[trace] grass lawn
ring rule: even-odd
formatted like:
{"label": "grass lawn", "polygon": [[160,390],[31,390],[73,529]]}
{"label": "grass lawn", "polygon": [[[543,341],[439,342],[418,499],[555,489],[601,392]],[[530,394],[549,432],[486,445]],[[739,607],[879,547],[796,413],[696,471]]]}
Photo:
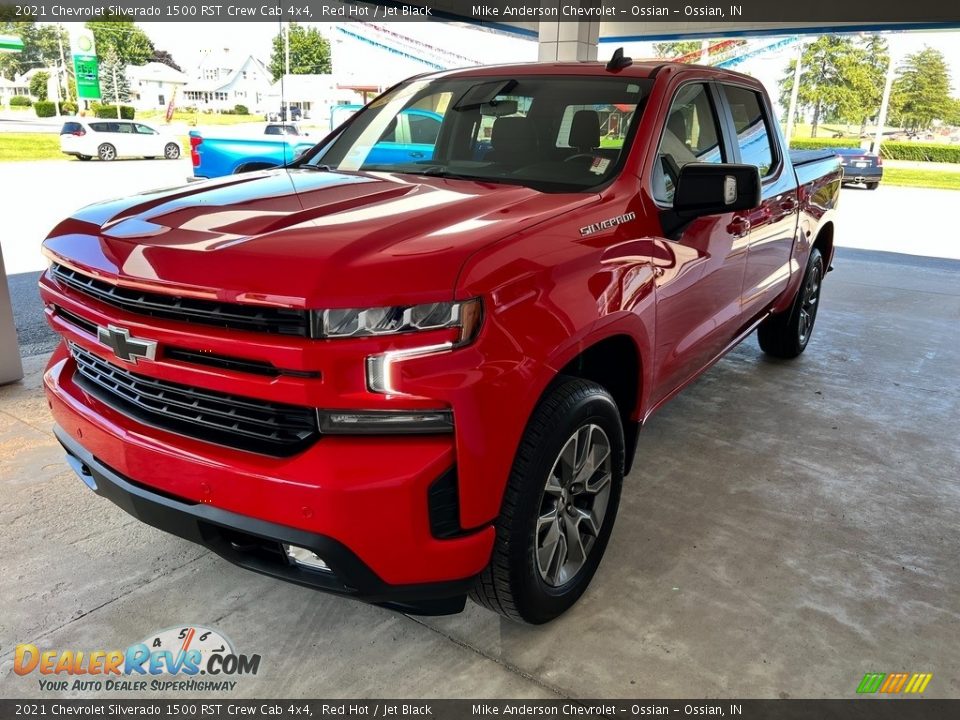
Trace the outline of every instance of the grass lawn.
{"label": "grass lawn", "polygon": [[891,185],[960,190],[960,173],[885,167],[882,183]]}
{"label": "grass lawn", "polygon": [[0,161],[13,161],[59,159],[65,159],[67,156],[60,152],[59,135],[55,134],[27,133],[0,133]]}
{"label": "grass lawn", "polygon": [[[215,113],[201,113],[182,111],[175,111],[172,118],[172,122],[184,122],[191,125],[231,125],[254,122],[263,122],[263,115],[231,115]],[[163,124],[165,120],[165,111],[155,110],[137,111],[137,119]]]}
{"label": "grass lawn", "polygon": [[[63,159],[71,159],[60,151],[59,135],[43,133],[0,133],[0,161],[21,161]],[[189,140],[187,136],[179,137],[182,155],[189,155]]]}

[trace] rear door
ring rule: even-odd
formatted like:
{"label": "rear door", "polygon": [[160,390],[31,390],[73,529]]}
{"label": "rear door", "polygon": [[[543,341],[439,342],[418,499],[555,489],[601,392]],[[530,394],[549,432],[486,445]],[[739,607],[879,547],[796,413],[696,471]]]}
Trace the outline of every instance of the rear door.
{"label": "rear door", "polygon": [[736,214],[736,222],[744,226],[747,232],[748,248],[743,287],[742,305],[745,319],[766,309],[786,288],[790,275],[790,264],[794,239],[798,224],[799,211],[795,176],[788,159],[782,156],[779,140],[763,95],[759,90],[743,85],[720,83],[719,88],[733,147],[734,161],[758,166],[762,181],[761,205],[757,208]]}
{"label": "rear door", "polygon": [[110,133],[113,143],[117,149],[118,155],[127,157],[141,155],[141,144],[138,139],[135,132],[134,124],[126,121],[117,121],[114,123],[115,131]]}

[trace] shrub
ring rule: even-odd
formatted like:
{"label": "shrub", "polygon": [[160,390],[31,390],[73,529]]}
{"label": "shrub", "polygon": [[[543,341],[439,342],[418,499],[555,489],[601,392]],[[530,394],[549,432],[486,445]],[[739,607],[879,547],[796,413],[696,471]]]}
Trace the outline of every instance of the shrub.
{"label": "shrub", "polygon": [[56,114],[56,106],[53,101],[43,100],[38,100],[34,105],[34,109],[37,117],[43,118],[50,117],[54,117]]}
{"label": "shrub", "polygon": [[810,150],[834,148],[856,148],[860,147],[860,141],[856,138],[800,138],[794,137],[789,143],[790,148],[796,150]]}
{"label": "shrub", "polygon": [[882,158],[889,159],[949,163],[960,163],[960,145],[908,142],[888,142],[881,145]]}
{"label": "shrub", "polygon": [[33,103],[30,97],[22,95],[17,95],[10,98],[9,103],[10,107],[30,107]]}
{"label": "shrub", "polygon": [[78,110],[77,104],[71,101],[65,101],[60,103],[61,110],[61,114],[66,115],[75,115]]}
{"label": "shrub", "polygon": [[[94,110],[96,118],[113,119],[117,119],[117,113],[116,105],[97,105]],[[135,108],[128,105],[120,105],[120,111],[121,119],[128,120],[133,120],[135,116]]]}
{"label": "shrub", "polygon": [[249,110],[247,106],[242,104],[236,104],[233,110],[234,114],[241,115],[245,115],[249,114]]}

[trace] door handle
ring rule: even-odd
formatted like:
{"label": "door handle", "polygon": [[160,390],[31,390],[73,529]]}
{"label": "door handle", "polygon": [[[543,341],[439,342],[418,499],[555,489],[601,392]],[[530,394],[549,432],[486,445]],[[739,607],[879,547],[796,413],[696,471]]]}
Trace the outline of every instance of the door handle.
{"label": "door handle", "polygon": [[735,216],[731,222],[727,225],[726,229],[729,234],[736,238],[740,238],[743,237],[749,233],[752,224],[748,218],[741,216]]}
{"label": "door handle", "polygon": [[411,158],[421,158],[425,157],[423,152],[416,151],[414,152],[410,152],[410,154],[409,154]]}

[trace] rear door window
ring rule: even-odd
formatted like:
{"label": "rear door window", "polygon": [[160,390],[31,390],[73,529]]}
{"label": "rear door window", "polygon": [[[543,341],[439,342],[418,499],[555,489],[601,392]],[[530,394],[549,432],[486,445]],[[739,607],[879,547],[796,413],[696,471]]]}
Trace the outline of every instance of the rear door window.
{"label": "rear door window", "polygon": [[90,123],[90,127],[93,131],[98,132],[114,132],[113,123],[101,122],[93,122],[95,123]]}
{"label": "rear door window", "polygon": [[758,166],[761,177],[768,176],[774,169],[775,161],[771,141],[771,136],[763,108],[763,103],[758,93],[747,88],[729,85],[722,85],[733,119],[742,163]]}

